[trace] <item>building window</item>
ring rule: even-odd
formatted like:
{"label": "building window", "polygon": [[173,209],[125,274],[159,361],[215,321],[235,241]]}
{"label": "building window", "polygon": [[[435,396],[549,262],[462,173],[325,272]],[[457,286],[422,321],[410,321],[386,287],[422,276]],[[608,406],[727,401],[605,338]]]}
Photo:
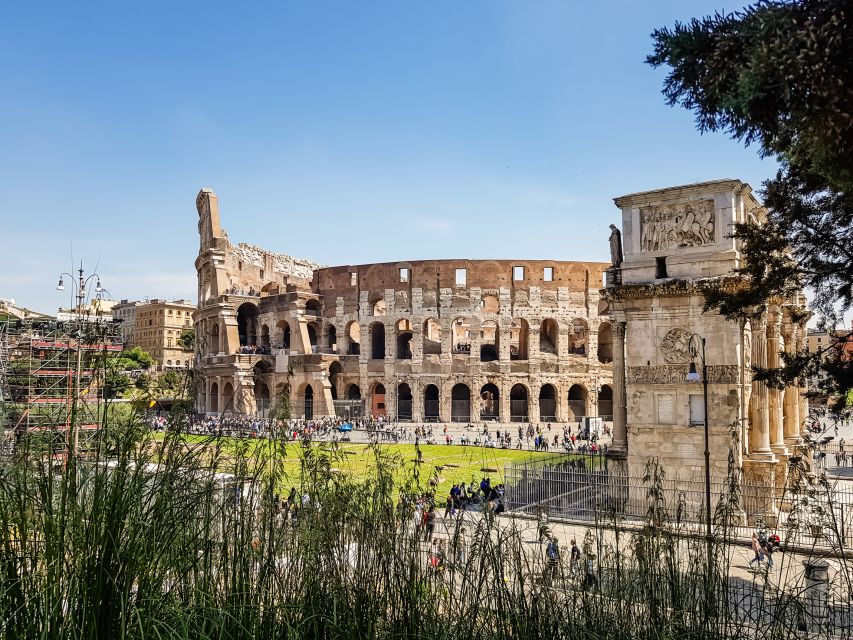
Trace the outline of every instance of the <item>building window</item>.
{"label": "building window", "polygon": [[515,266],[512,268],[513,278],[514,281],[524,281],[524,266]]}
{"label": "building window", "polygon": [[399,283],[409,283],[409,269],[405,268],[399,268]]}
{"label": "building window", "polygon": [[357,272],[351,272],[350,275],[350,286],[356,286],[357,284]]}
{"label": "building window", "polygon": [[543,267],[543,280],[546,282],[552,282],[554,277],[554,271],[553,267]]}
{"label": "building window", "polygon": [[704,424],[705,415],[704,404],[704,397],[700,394],[691,394],[689,397],[689,401],[690,425],[692,426]]}
{"label": "building window", "polygon": [[242,261],[238,261],[238,270],[242,271],[243,265]]}
{"label": "building window", "polygon": [[168,311],[168,315],[173,315],[173,310],[169,309]]}
{"label": "building window", "polygon": [[656,278],[659,279],[668,278],[667,272],[666,257],[664,256],[662,257],[656,257]]}
{"label": "building window", "polygon": [[172,347],[173,345],[173,340],[170,336],[167,340],[167,345],[168,347]]}
{"label": "building window", "polygon": [[167,366],[171,366],[172,365],[172,361],[171,360],[167,360]]}
{"label": "building window", "polygon": [[463,268],[456,268],[455,271],[455,283],[457,287],[463,287],[467,286],[467,269]]}

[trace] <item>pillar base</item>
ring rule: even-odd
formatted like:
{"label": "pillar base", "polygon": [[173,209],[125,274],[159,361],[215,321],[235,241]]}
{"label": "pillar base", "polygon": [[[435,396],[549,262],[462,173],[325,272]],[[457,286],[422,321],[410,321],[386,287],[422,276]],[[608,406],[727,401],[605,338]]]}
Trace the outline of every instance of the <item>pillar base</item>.
{"label": "pillar base", "polygon": [[760,452],[750,454],[750,457],[743,462],[744,480],[742,491],[744,509],[750,520],[750,524],[754,524],[757,517],[761,517],[768,524],[775,522],[778,514],[776,503],[777,492],[776,483],[776,470],[778,463],[772,452]]}
{"label": "pillar base", "polygon": [[615,460],[627,460],[628,454],[628,449],[627,444],[619,443],[613,443],[608,449],[606,455],[609,458]]}

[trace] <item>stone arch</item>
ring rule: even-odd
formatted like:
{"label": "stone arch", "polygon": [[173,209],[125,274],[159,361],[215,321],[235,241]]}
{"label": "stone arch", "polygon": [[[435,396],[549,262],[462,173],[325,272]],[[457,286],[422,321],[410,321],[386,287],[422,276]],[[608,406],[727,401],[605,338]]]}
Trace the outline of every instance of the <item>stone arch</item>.
{"label": "stone arch", "polygon": [[361,400],[361,393],[360,388],[357,384],[353,383],[348,386],[347,392],[347,399],[352,400]]}
{"label": "stone arch", "polygon": [[451,322],[452,340],[452,353],[470,353],[471,343],[471,327],[469,319],[464,317],[457,317]]}
{"label": "stone arch", "polygon": [[289,324],[285,319],[281,319],[275,322],[280,334],[280,347],[288,351],[291,347],[291,329]]}
{"label": "stone arch", "polygon": [[257,345],[257,324],[259,312],[257,305],[246,301],[237,308],[237,318],[239,342],[240,346]]}
{"label": "stone arch", "polygon": [[613,412],[613,394],[612,387],[606,384],[601,386],[597,396],[598,404],[598,415],[609,421],[612,420]]}
{"label": "stone arch", "polygon": [[303,411],[305,419],[308,420],[313,419],[314,399],[314,391],[311,384],[306,384],[303,393]]}
{"label": "stone arch", "polygon": [[492,383],[487,383],[480,389],[480,420],[489,420],[500,421],[500,393],[498,387]]}
{"label": "stone arch", "polygon": [[347,351],[349,355],[358,355],[360,352],[361,328],[357,321],[350,321],[346,327],[346,335],[348,342]]}
{"label": "stone arch", "polygon": [[234,389],[232,383],[229,381],[224,383],[222,394],[222,412],[233,412],[234,394]]}
{"label": "stone arch", "polygon": [[528,417],[529,393],[525,384],[517,383],[510,389],[510,420],[513,422],[528,422]]}
{"label": "stone arch", "polygon": [[489,320],[482,323],[480,329],[481,342],[480,343],[480,361],[485,362],[494,361],[499,359],[500,347],[500,330],[496,321]]}
{"label": "stone arch", "polygon": [[412,359],[412,347],[413,339],[412,326],[408,319],[399,319],[396,324],[396,359]]}
{"label": "stone arch", "polygon": [[404,421],[411,421],[413,416],[413,399],[410,386],[406,383],[402,383],[397,386],[397,420]]}
{"label": "stone arch", "polygon": [[425,421],[438,421],[440,418],[440,393],[438,387],[433,384],[428,384],[424,389],[424,403],[423,416]]}
{"label": "stone arch", "polygon": [[540,325],[540,341],[539,352],[556,355],[560,352],[558,350],[559,342],[559,325],[553,318],[545,318]]}
{"label": "stone arch", "polygon": [[209,348],[213,354],[222,353],[221,345],[220,326],[218,320],[213,319],[210,323],[209,338]]}
{"label": "stone arch", "polygon": [[545,384],[540,388],[539,399],[540,421],[551,422],[557,420],[557,395],[556,388],[551,384]]}
{"label": "stone arch", "polygon": [[371,413],[374,417],[385,416],[387,415],[386,404],[386,391],[385,387],[382,383],[376,382],[371,389]]}
{"label": "stone arch", "polygon": [[380,360],[385,358],[385,325],[381,322],[375,322],[370,325],[371,347],[371,359]]}
{"label": "stone arch", "polygon": [[306,352],[309,353],[316,353],[318,350],[318,337],[320,332],[320,328],[316,322],[309,322],[306,326],[309,342],[309,346]]}
{"label": "stone arch", "polygon": [[482,313],[495,314],[500,313],[500,303],[498,297],[492,294],[484,294],[481,299],[480,309]]}
{"label": "stone arch", "polygon": [[598,358],[599,362],[607,364],[612,362],[613,358],[612,329],[611,323],[605,322],[599,326],[598,333]]}
{"label": "stone arch", "polygon": [[587,390],[583,385],[575,384],[570,387],[568,392],[569,420],[576,420],[587,415],[587,401],[588,395]]}
{"label": "stone arch", "polygon": [[330,383],[332,399],[337,401],[338,397],[338,387],[340,382],[340,378],[342,374],[342,364],[336,360],[329,365],[329,370],[328,375]]}
{"label": "stone arch", "polygon": [[257,414],[262,417],[267,417],[269,413],[271,400],[269,387],[265,381],[256,378],[254,384],[254,395]]}
{"label": "stone arch", "polygon": [[208,405],[208,410],[212,412],[219,413],[219,385],[215,380],[210,386]]}
{"label": "stone arch", "polygon": [[264,323],[261,327],[260,346],[267,349],[270,348],[270,330],[268,324]]}
{"label": "stone arch", "polygon": [[277,291],[279,286],[277,282],[270,281],[264,285],[260,290],[260,296],[263,297],[269,296],[272,292]]}
{"label": "stone arch", "polygon": [[452,387],[451,394],[451,422],[470,422],[470,414],[471,394],[470,389],[465,383],[457,383]]}
{"label": "stone arch", "polygon": [[588,326],[586,320],[577,318],[572,321],[570,329],[569,340],[569,353],[575,355],[580,355],[585,356],[588,352],[587,337],[588,339]]}
{"label": "stone arch", "polygon": [[440,355],[442,351],[441,343],[442,333],[441,324],[435,319],[429,318],[423,322],[422,341],[422,345],[423,355]]}
{"label": "stone arch", "polygon": [[326,328],[327,342],[327,346],[330,352],[337,352],[337,327],[333,324],[329,324]]}
{"label": "stone arch", "polygon": [[526,319],[520,318],[513,318],[511,329],[510,352],[510,356],[511,360],[527,360],[529,356],[529,325]]}

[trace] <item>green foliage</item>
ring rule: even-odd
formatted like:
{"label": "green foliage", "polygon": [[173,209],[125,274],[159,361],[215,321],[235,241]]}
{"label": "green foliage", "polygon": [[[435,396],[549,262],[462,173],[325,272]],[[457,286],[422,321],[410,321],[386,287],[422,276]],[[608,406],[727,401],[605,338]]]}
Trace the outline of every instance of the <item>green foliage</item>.
{"label": "green foliage", "polygon": [[195,345],[195,333],[194,329],[184,329],[182,332],[178,342],[181,347],[186,350],[193,350]]}
{"label": "green foliage", "polygon": [[[815,293],[812,305],[820,316],[820,327],[830,330],[842,323],[842,318],[853,306],[853,71],[853,11],[846,0],[799,0],[791,2],[761,1],[735,14],[718,14],[654,31],[655,51],[646,59],[651,65],[670,68],[662,90],[669,104],[693,110],[700,131],[723,131],[746,144],[758,144],[760,154],[776,156],[782,166],[775,177],[763,183],[763,195],[769,219],[736,225],[733,235],[740,240],[747,259],[741,273],[749,276],[749,286],[735,293],[713,290],[706,295],[707,308],[718,309],[729,318],[746,318],[762,309],[770,298],[805,288]],[[757,372],[760,378],[777,385],[822,371],[827,374],[823,390],[842,404],[853,385],[853,362],[820,353],[785,355],[782,370]]]}
{"label": "green foliage", "polygon": [[131,347],[133,348],[123,350],[118,356],[110,359],[109,364],[112,368],[124,371],[132,370],[147,369],[155,364],[155,358],[138,346]]}
{"label": "green foliage", "polygon": [[105,374],[104,381],[104,394],[106,398],[115,398],[120,397],[130,389],[134,384],[132,378],[124,372],[113,369],[108,369]]}

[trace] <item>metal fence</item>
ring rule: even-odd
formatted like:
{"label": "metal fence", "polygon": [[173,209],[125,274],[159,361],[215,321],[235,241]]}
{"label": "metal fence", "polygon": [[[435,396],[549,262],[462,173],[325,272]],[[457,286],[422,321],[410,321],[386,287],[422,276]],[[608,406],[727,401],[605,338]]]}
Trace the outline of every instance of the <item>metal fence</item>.
{"label": "metal fence", "polygon": [[[701,532],[704,519],[706,490],[704,480],[666,480],[653,484],[640,477],[615,473],[605,464],[594,464],[595,458],[575,458],[561,456],[543,461],[505,466],[506,508],[511,511],[534,514],[542,507],[550,516],[578,522],[608,521],[614,518],[639,524],[657,518]],[[749,537],[754,523],[760,518],[780,531],[787,543],[824,546],[853,544],[853,488],[841,486],[825,489],[823,495],[811,494],[806,501],[793,490],[788,490],[775,501],[776,489],[767,485],[740,484],[732,512],[733,535]],[[730,487],[718,482],[711,482],[712,509],[716,511],[722,498],[731,497]],[[798,519],[794,520],[787,521],[792,514]],[[804,510],[803,504],[813,505]]]}

